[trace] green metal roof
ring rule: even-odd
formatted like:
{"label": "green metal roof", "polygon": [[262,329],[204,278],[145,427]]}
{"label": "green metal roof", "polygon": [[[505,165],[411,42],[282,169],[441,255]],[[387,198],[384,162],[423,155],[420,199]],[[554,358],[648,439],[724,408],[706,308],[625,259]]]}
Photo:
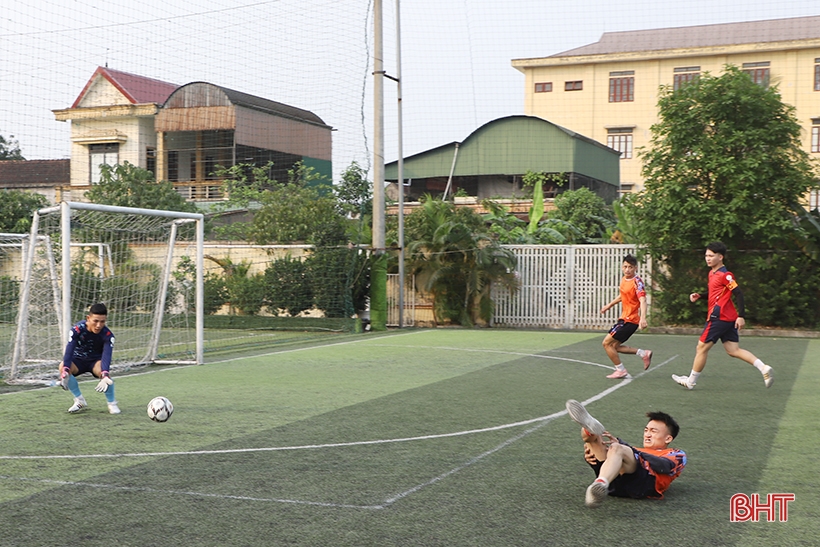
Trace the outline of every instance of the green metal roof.
{"label": "green metal roof", "polygon": [[[528,171],[550,173],[577,173],[618,186],[620,153],[600,143],[538,117],[516,115],[493,120],[478,128],[461,143],[454,142],[405,158],[403,170],[404,179],[420,179],[449,176],[456,147],[459,146],[453,176],[494,175],[521,175]],[[385,165],[385,179],[391,181],[397,180],[397,161]]]}

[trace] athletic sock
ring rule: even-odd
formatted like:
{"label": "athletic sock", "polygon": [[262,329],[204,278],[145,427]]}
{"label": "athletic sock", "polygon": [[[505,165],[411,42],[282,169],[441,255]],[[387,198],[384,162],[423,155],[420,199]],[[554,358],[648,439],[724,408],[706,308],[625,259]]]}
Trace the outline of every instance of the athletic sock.
{"label": "athletic sock", "polygon": [[108,403],[116,402],[115,401],[114,388],[114,384],[110,384],[105,392],[105,396]]}
{"label": "athletic sock", "polygon": [[759,371],[763,372],[763,369],[767,366],[760,359],[756,359],[753,364]]}
{"label": "athletic sock", "polygon": [[68,381],[68,387],[70,391],[74,397],[81,397],[82,394],[75,376],[73,374],[69,374]]}
{"label": "athletic sock", "polygon": [[604,478],[599,477],[593,482],[598,483],[602,483],[607,486],[609,485],[609,481],[608,481]]}
{"label": "athletic sock", "polygon": [[621,363],[620,363],[616,365],[616,369],[619,370],[626,370],[624,365]]}
{"label": "athletic sock", "polygon": [[638,349],[636,353],[638,357],[644,357],[645,354],[645,350],[643,349]]}
{"label": "athletic sock", "polygon": [[690,372],[689,379],[689,383],[692,384],[696,384],[699,376],[702,374],[693,370]]}

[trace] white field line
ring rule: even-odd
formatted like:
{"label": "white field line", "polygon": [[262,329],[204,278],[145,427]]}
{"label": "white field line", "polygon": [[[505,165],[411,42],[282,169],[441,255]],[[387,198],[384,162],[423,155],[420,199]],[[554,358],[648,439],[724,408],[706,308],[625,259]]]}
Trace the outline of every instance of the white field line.
{"label": "white field line", "polygon": [[[275,498],[260,498],[256,497],[184,491],[153,489],[148,487],[127,487],[112,485],[43,479],[22,478],[0,475],[0,479],[26,481],[69,486],[75,486],[125,491],[133,491],[235,500],[296,504],[340,508],[365,509],[375,510],[387,508],[398,501],[463,470],[520,440],[567,413],[565,409],[558,412],[538,418],[492,427],[445,434],[393,439],[287,447],[274,447],[251,449],[246,449],[130,454],[107,454],[75,456],[0,456],[0,459],[23,460],[28,459],[132,457],[177,455],[198,455],[246,452],[262,452],[307,449],[316,449],[391,443],[451,437],[498,430],[536,423],[536,425],[456,467],[426,481],[388,498],[382,503],[375,505],[364,505],[344,504]],[[601,399],[650,372],[662,367],[678,357],[674,355],[665,361],[630,378],[624,380],[582,402],[584,406]]]}
{"label": "white field line", "polygon": [[615,366],[586,361],[549,355],[500,350],[484,349],[462,348],[439,346],[434,347],[426,346],[398,345],[390,344],[374,344],[380,347],[394,347],[406,349],[423,349],[448,350],[466,352],[489,353],[495,353],[525,357],[529,357],[564,361],[590,365],[614,370]]}

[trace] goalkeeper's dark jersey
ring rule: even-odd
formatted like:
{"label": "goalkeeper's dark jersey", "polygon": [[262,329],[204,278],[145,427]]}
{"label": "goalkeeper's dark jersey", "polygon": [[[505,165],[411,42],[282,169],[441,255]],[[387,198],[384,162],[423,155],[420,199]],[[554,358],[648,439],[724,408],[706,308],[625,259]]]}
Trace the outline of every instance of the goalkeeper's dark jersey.
{"label": "goalkeeper's dark jersey", "polygon": [[82,320],[72,327],[69,334],[69,340],[66,346],[63,362],[64,366],[70,367],[71,363],[79,361],[87,363],[93,363],[99,360],[101,364],[101,371],[109,371],[114,343],[114,335],[105,325],[98,335],[87,329],[86,320]]}

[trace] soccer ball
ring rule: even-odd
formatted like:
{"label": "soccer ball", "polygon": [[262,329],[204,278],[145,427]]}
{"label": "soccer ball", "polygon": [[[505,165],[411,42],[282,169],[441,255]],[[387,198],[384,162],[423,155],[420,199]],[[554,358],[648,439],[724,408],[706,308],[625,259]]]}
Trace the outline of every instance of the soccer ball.
{"label": "soccer ball", "polygon": [[148,403],[147,410],[148,417],[152,420],[158,422],[166,422],[171,416],[173,412],[173,404],[165,397],[160,396],[153,399]]}

